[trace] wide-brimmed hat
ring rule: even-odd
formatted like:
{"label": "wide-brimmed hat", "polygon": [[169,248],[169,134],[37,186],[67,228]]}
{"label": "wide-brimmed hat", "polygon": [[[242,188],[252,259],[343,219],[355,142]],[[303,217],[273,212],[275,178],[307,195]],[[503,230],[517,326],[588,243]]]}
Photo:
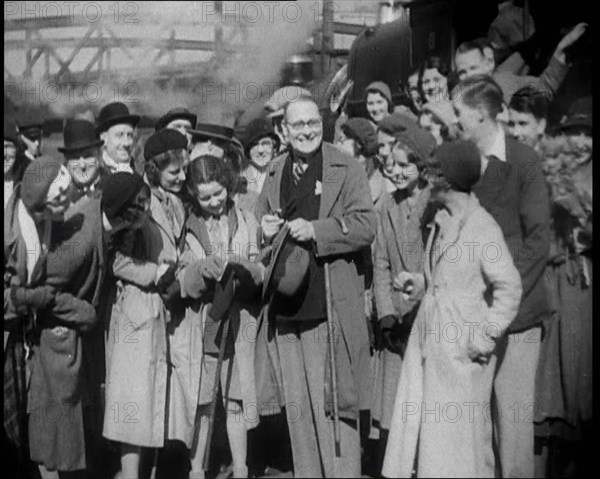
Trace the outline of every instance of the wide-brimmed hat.
{"label": "wide-brimmed hat", "polygon": [[576,100],[569,109],[567,116],[561,123],[560,127],[562,131],[577,128],[589,129],[591,131],[592,127],[593,107],[591,97],[584,97]]}
{"label": "wide-brimmed hat", "polygon": [[198,141],[199,137],[206,137],[228,142],[229,142],[243,150],[243,147],[239,140],[234,137],[234,129],[226,126],[209,123],[198,123],[194,129],[188,130],[192,137],[192,142],[194,143]]}
{"label": "wide-brimmed hat", "polygon": [[124,104],[120,102],[113,102],[103,107],[98,116],[96,124],[96,133],[99,134],[107,130],[111,127],[118,124],[129,124],[135,127],[139,122],[140,118],[138,115],[130,114],[128,107]]}
{"label": "wide-brimmed hat", "polygon": [[197,115],[190,112],[187,108],[183,107],[178,107],[170,110],[164,115],[160,117],[155,126],[156,131],[166,127],[169,123],[177,119],[184,119],[190,121],[192,128],[196,128],[197,119]]}
{"label": "wide-brimmed hat", "polygon": [[264,118],[257,118],[251,122],[246,126],[243,145],[247,154],[250,150],[260,139],[267,137],[271,138],[275,142],[274,151],[278,151],[280,143],[279,137],[275,132],[270,121]]}
{"label": "wide-brimmed hat", "polygon": [[266,268],[263,283],[263,300],[267,300],[270,295],[274,291],[285,296],[293,296],[300,288],[306,277],[308,271],[310,251],[306,247],[292,239],[289,235],[289,227],[285,224],[273,240],[270,262]]}
{"label": "wide-brimmed hat", "polygon": [[89,148],[102,146],[105,143],[97,137],[94,125],[89,121],[81,119],[70,119],[66,121],[63,131],[64,146],[57,148],[62,153],[67,153],[75,151],[80,151]]}

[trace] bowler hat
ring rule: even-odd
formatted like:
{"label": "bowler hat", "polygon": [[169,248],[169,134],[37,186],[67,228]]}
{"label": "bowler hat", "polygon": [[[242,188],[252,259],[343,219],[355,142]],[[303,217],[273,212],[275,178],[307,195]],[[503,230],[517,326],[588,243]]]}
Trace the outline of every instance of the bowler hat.
{"label": "bowler hat", "polygon": [[113,102],[103,107],[100,112],[97,119],[96,129],[97,135],[107,130],[111,127],[118,124],[129,124],[135,127],[141,118],[137,115],[130,114],[128,107],[124,104],[120,102]]}
{"label": "bowler hat", "polygon": [[263,118],[257,118],[251,122],[246,126],[244,142],[244,148],[247,154],[250,150],[260,139],[267,137],[271,138],[275,142],[274,151],[279,151],[280,139],[273,129],[271,122]]}
{"label": "bowler hat", "polygon": [[66,153],[83,150],[89,148],[102,146],[105,143],[97,137],[94,126],[91,122],[81,119],[71,119],[66,121],[63,131],[64,142],[64,146],[57,149],[62,153]]}
{"label": "bowler hat", "polygon": [[192,128],[196,128],[197,119],[197,115],[190,112],[187,108],[183,107],[178,107],[170,110],[157,121],[155,128],[156,131],[166,127],[169,123],[177,119],[184,119],[190,121]]}
{"label": "bowler hat", "polygon": [[289,231],[289,225],[285,224],[273,240],[270,262],[266,268],[263,283],[263,300],[267,300],[271,292],[275,291],[285,296],[292,296],[299,290],[305,279],[308,271],[310,251],[304,246],[296,242],[288,235]]}
{"label": "bowler hat", "polygon": [[574,128],[583,128],[591,130],[592,126],[592,116],[593,111],[592,104],[592,97],[584,97],[576,100],[569,109],[567,117],[561,124],[561,128],[563,131]]}

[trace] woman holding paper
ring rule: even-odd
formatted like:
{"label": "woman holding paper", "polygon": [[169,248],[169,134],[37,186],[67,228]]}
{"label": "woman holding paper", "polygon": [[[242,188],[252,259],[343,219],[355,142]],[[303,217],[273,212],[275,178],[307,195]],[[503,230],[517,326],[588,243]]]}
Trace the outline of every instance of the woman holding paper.
{"label": "woman holding paper", "polygon": [[[185,243],[178,274],[182,298],[187,301],[185,316],[179,326],[181,343],[170,343],[175,370],[183,371],[174,387],[180,388],[179,404],[170,404],[186,434],[181,438],[191,450],[192,471],[190,477],[204,477],[202,463],[205,451],[209,444],[208,429],[212,393],[215,381],[219,379],[227,415],[227,431],[232,454],[234,477],[246,477],[247,429],[257,426],[259,412],[248,409],[256,400],[254,373],[254,350],[256,335],[256,317],[259,307],[258,301],[253,301],[262,282],[263,267],[254,262],[258,254],[258,225],[253,215],[237,207],[232,200],[237,175],[215,156],[203,155],[193,160],[188,169],[187,188],[191,198],[190,213],[186,222]],[[235,293],[231,299],[220,294],[226,290],[228,275],[224,274],[227,264],[231,264],[235,271]],[[229,332],[220,378],[216,378],[220,338],[224,330]],[[228,311],[222,324],[214,317],[216,309]],[[227,304],[213,304],[216,289]],[[228,329],[221,326],[226,320],[230,322]]]}

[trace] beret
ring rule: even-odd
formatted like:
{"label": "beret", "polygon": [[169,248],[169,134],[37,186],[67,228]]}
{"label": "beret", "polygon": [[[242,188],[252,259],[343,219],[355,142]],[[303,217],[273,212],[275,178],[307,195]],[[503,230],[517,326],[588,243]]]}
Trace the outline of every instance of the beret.
{"label": "beret", "polygon": [[394,136],[397,141],[409,147],[419,158],[423,160],[431,156],[437,145],[436,141],[432,134],[426,130],[421,128],[414,123],[409,125],[405,130],[397,132]]}
{"label": "beret", "polygon": [[396,140],[404,144],[414,151],[419,158],[424,159],[430,156],[433,152],[437,145],[435,138],[427,131],[423,129],[411,118],[406,115],[398,113],[394,113],[385,118],[379,123],[378,128],[381,131],[395,137]]}
{"label": "beret", "polygon": [[187,138],[177,130],[169,129],[160,129],[151,135],[146,142],[144,148],[144,157],[147,162],[154,157],[171,150],[175,150],[182,149],[186,150],[188,145]]}
{"label": "beret", "polygon": [[378,149],[377,135],[375,129],[370,121],[364,118],[358,117],[348,119],[341,127],[341,128],[345,135],[359,143],[368,157],[376,154]]}
{"label": "beret", "polygon": [[441,169],[444,176],[453,189],[464,192],[470,192],[473,186],[479,181],[481,174],[481,158],[480,153],[476,145],[470,141],[460,140],[448,143],[445,143],[438,147],[435,154],[435,158]]}
{"label": "beret", "polygon": [[100,184],[100,188],[102,192],[101,202],[102,208],[108,219],[112,220],[124,211],[142,188],[146,185],[143,180],[138,174],[126,172],[117,172],[103,178]]}

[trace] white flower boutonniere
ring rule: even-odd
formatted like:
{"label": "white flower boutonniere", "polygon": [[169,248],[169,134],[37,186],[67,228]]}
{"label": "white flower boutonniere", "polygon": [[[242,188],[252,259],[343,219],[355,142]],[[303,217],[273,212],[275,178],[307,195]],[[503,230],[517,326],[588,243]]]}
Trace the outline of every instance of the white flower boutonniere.
{"label": "white flower boutonniere", "polygon": [[321,182],[317,180],[315,184],[315,195],[321,195],[322,191],[322,184]]}

